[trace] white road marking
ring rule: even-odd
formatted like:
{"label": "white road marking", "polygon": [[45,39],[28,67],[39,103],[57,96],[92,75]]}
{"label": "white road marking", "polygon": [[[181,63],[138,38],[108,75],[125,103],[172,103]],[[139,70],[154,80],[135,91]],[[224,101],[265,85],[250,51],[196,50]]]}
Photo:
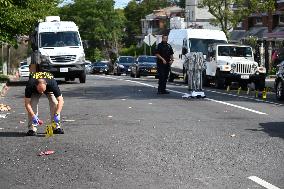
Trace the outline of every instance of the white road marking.
{"label": "white road marking", "polygon": [[247,178],[249,178],[249,179],[264,187],[268,189],[281,189],[277,187],[259,178],[255,176],[251,176]]}
{"label": "white road marking", "polygon": [[[269,115],[266,113],[262,112],[248,108],[241,106],[230,103],[217,100],[209,98],[204,98],[204,99],[214,102],[222,104],[233,107],[244,110],[261,115]],[[111,79],[127,81],[130,82],[135,83],[146,86],[153,88],[158,88],[152,85],[148,84],[137,81],[126,79],[116,78],[108,76],[109,77],[103,76],[97,76],[100,77],[107,78]],[[187,94],[186,93],[174,90],[168,89],[167,90],[174,93],[185,95],[183,94]]]}
{"label": "white road marking", "polygon": [[252,109],[237,105],[234,104],[221,101],[208,98],[204,98],[210,101],[215,102],[229,106],[230,106],[244,110],[258,114],[262,115],[266,115],[268,114],[258,111]]}
{"label": "white road marking", "polygon": [[75,120],[63,120],[63,122],[75,122]]}
{"label": "white road marking", "polygon": [[227,93],[220,92],[218,91],[205,89],[205,91],[206,91],[219,94],[231,96],[236,97],[247,99],[252,100],[259,102],[263,102],[268,103],[273,105],[282,106],[284,105],[282,104],[273,102],[259,99],[254,98],[240,95],[238,95]]}

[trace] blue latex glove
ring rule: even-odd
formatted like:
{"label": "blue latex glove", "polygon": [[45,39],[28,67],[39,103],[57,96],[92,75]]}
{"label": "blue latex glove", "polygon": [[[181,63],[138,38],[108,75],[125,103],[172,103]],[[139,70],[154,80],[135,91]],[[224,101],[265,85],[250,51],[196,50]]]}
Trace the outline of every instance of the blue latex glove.
{"label": "blue latex glove", "polygon": [[36,125],[40,124],[39,123],[39,117],[38,119],[37,115],[34,115],[32,118],[32,123]]}
{"label": "blue latex glove", "polygon": [[60,115],[59,114],[55,114],[54,117],[54,122],[58,124],[59,122],[60,124]]}

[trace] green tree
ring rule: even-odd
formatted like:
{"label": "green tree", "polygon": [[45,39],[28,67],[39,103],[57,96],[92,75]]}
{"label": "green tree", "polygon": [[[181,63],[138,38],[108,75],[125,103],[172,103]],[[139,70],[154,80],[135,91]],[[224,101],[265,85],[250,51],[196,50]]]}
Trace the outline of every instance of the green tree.
{"label": "green tree", "polygon": [[93,52],[97,48],[101,51],[118,46],[120,40],[124,35],[124,31],[123,33],[125,19],[123,11],[114,9],[114,0],[74,0],[74,2],[70,4],[66,5],[61,8],[60,13],[62,19],[67,20],[74,21],[79,27],[80,32],[82,39],[88,41],[89,48],[88,52]]}
{"label": "green tree", "polygon": [[[259,1],[261,0],[203,0],[199,3],[199,7],[206,7],[208,8],[210,13],[216,18],[214,19],[213,19],[211,23],[216,26],[220,26],[222,31],[226,34],[227,38],[229,38],[229,31],[233,28],[237,26],[237,24],[241,22],[244,18],[248,16],[252,13],[259,12],[266,12],[273,11],[275,8],[275,1],[273,0]],[[238,7],[235,11],[230,8],[233,4],[234,5]]]}
{"label": "green tree", "polygon": [[0,0],[0,15],[1,13],[0,22],[0,41],[17,46],[17,36],[22,35],[27,35],[31,32],[38,20],[43,18],[48,15],[56,14],[58,9],[58,5],[60,2],[60,0]]}
{"label": "green tree", "polygon": [[184,8],[185,8],[186,0],[180,0],[176,2],[175,2],[179,7]]}
{"label": "green tree", "polygon": [[126,19],[127,19],[126,26],[126,32],[127,34],[124,40],[126,46],[129,47],[132,45],[136,45],[137,44],[137,40],[136,36],[142,35],[141,34],[141,19],[145,18],[145,16],[153,12],[153,10],[164,8],[173,4],[174,1],[170,0],[145,0],[137,2],[136,0],[131,0],[125,8],[124,10]]}

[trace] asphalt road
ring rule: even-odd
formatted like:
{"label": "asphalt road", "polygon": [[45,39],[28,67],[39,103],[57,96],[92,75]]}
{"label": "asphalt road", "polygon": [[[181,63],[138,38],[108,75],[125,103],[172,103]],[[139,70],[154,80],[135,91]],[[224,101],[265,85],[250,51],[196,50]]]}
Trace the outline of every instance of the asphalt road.
{"label": "asphalt road", "polygon": [[[255,98],[253,92],[249,95],[242,91],[239,96],[235,90],[229,92],[212,88],[206,88],[207,99],[181,99],[182,95],[187,92],[186,86],[179,81],[168,84],[171,94],[167,95],[156,95],[157,80],[153,78],[143,78],[135,79],[124,76],[99,76],[89,75],[86,84],[59,82],[65,101],[63,116],[65,134],[44,138],[44,125],[39,130],[39,135],[34,137],[26,137],[26,116],[23,104],[23,96],[24,86],[11,86],[8,93],[0,102],[11,106],[12,110],[5,118],[0,118],[0,188],[102,188],[107,189],[111,188],[128,189],[138,188],[169,189],[185,189],[189,188],[198,189],[212,189],[267,188],[271,189],[284,188],[284,104],[276,101],[273,94],[269,92],[267,100]],[[49,111],[47,98],[42,98],[40,102],[40,116],[47,124]],[[55,150],[54,154],[47,156],[37,156],[40,152],[46,150]]]}

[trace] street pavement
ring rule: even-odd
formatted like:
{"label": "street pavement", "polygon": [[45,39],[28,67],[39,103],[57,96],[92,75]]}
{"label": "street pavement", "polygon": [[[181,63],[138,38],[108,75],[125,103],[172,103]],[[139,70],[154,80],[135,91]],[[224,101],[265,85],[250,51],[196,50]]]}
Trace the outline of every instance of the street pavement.
{"label": "street pavement", "polygon": [[[62,114],[63,120],[64,135],[57,135],[48,138],[44,137],[45,126],[39,127],[39,134],[34,137],[25,137],[27,122],[23,101],[24,85],[11,86],[7,94],[0,102],[9,105],[12,109],[8,114],[1,112],[7,118],[0,118],[0,188],[100,188],[107,189],[111,188],[126,189],[140,188],[167,189],[208,189],[267,188],[271,189],[284,188],[284,104],[275,100],[275,94],[269,92],[266,99],[256,98],[253,92],[247,94],[244,90],[237,94],[237,90],[228,91],[211,88],[205,88],[206,99],[182,99],[181,95],[188,92],[186,86],[180,80],[167,85],[171,93],[167,95],[156,95],[157,80],[153,78],[131,78],[127,76],[88,75],[86,84],[58,81],[65,100],[64,109]],[[39,116],[47,125],[49,121],[49,110],[47,98],[41,98]],[[39,152],[54,149],[54,154],[43,156],[38,156]]]}

